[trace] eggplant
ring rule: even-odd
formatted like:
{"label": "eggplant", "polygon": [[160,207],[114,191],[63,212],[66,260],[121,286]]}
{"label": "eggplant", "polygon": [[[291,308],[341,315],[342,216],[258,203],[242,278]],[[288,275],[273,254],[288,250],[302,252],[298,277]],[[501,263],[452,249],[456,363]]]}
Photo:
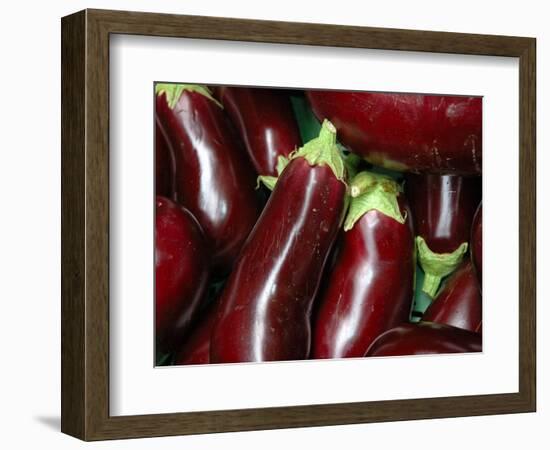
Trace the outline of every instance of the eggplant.
{"label": "eggplant", "polygon": [[481,202],[474,216],[473,221],[471,233],[470,243],[471,247],[471,258],[475,268],[478,277],[480,288],[482,284],[482,206]]}
{"label": "eggplant", "polygon": [[367,357],[380,356],[397,356],[431,354],[482,352],[482,339],[481,334],[446,325],[427,322],[420,322],[415,324],[410,323],[404,324],[387,331],[378,337],[371,345],[366,355]]}
{"label": "eggplant", "polygon": [[412,306],[415,265],[414,237],[411,215],[404,197],[397,182],[384,176],[368,172],[360,172],[351,183],[352,198],[336,260],[329,276],[314,324],[314,336],[312,344],[312,359],[329,358],[363,357],[373,340],[383,332],[408,320]]}
{"label": "eggplant", "polygon": [[423,172],[468,175],[480,175],[482,170],[482,98],[475,97],[365,92],[312,90],[306,93],[314,112],[320,120],[329,119],[337,128],[340,141],[351,151],[363,157],[373,164],[393,170],[417,173]]}
{"label": "eggplant", "polygon": [[155,323],[157,343],[161,351],[168,352],[176,349],[185,333],[187,332],[204,296],[209,275],[208,250],[200,225],[189,211],[167,198],[157,195],[156,200],[155,233]]}
{"label": "eggplant", "polygon": [[211,341],[211,362],[250,362],[307,359],[311,344],[311,310],[324,266],[344,216],[346,189],[344,162],[336,144],[336,131],[330,122],[324,122],[319,137],[304,145],[293,157],[280,176],[268,201],[254,229],[249,237],[223,290]]}
{"label": "eggplant", "polygon": [[175,365],[185,365],[210,364],[210,339],[216,316],[217,302],[214,303],[208,307],[203,316],[199,320],[196,326],[185,340],[178,352],[175,361]]}
{"label": "eggplant", "polygon": [[216,273],[224,273],[228,272],[256,221],[261,209],[260,202],[255,189],[256,179],[253,168],[239,140],[221,106],[212,96],[207,88],[195,85],[169,84],[156,84],[156,116],[171,145],[174,152],[176,166],[176,200],[190,210],[200,223],[212,250],[211,259]]}
{"label": "eggplant", "polygon": [[432,322],[449,325],[475,332],[479,329],[482,318],[482,300],[476,274],[473,265],[469,259],[465,259],[460,267],[451,275],[446,280],[442,288],[425,312],[422,319],[424,321]]}
{"label": "eggplant", "polygon": [[155,121],[155,194],[161,196],[173,199],[175,198],[175,164],[173,152],[164,134],[157,121]]}
{"label": "eggplant", "polygon": [[286,92],[276,89],[237,87],[216,87],[213,92],[223,105],[228,115],[238,130],[258,175],[263,176],[277,176],[277,163],[280,156],[286,157],[302,145],[299,129],[292,108],[289,96]]}
{"label": "eggplant", "polygon": [[425,274],[422,290],[433,298],[437,292],[441,279],[454,271],[460,264],[468,248],[472,220],[477,207],[481,199],[481,177],[464,177],[453,175],[421,174],[407,174],[405,178],[405,192],[409,200],[414,220],[419,262]]}

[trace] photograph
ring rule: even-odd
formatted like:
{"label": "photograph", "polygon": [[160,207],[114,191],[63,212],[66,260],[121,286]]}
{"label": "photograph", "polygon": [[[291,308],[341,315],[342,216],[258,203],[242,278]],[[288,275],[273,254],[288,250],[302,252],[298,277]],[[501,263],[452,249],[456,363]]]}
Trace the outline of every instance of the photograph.
{"label": "photograph", "polygon": [[483,97],[423,92],[411,93],[346,90],[197,84],[176,80],[154,82],[154,161],[155,199],[154,258],[154,292],[155,366],[172,366],[448,354],[482,352],[482,161]]}

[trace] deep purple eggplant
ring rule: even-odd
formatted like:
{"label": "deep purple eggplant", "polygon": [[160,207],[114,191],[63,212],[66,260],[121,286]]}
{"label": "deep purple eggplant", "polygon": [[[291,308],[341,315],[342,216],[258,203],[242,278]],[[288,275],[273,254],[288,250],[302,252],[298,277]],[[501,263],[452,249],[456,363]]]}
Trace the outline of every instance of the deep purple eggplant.
{"label": "deep purple eggplant", "polygon": [[261,209],[259,199],[255,190],[256,180],[254,170],[239,140],[221,106],[211,95],[207,88],[201,86],[176,84],[157,84],[155,88],[157,94],[156,101],[156,116],[169,141],[174,152],[176,167],[176,200],[190,210],[199,222],[212,246],[212,262],[217,271],[227,272],[230,268],[258,217]]}
{"label": "deep purple eggplant", "polygon": [[299,130],[288,94],[278,89],[251,88],[245,87],[216,87],[214,92],[238,130],[258,175],[266,176],[277,176],[277,165],[279,156],[287,157],[294,150],[302,146]]}
{"label": "deep purple eggplant", "polygon": [[175,199],[175,162],[173,153],[169,143],[166,138],[162,130],[156,120],[155,129],[155,194],[166,197],[171,199]]}
{"label": "deep purple eggplant", "polygon": [[380,335],[371,345],[366,356],[399,356],[412,355],[481,352],[482,348],[482,339],[481,334],[450,326],[428,322],[421,322],[414,324],[403,324]]}
{"label": "deep purple eggplant", "polygon": [[175,365],[185,365],[210,364],[210,339],[216,316],[217,301],[204,311],[203,316],[199,318],[196,326],[186,338],[178,352],[175,361]]}
{"label": "deep purple eggplant", "polygon": [[328,122],[324,122],[319,137],[305,144],[293,157],[280,176],[261,216],[248,239],[229,279],[224,287],[211,340],[211,362],[239,362],[307,359],[310,350],[311,332],[310,320],[312,303],[317,291],[324,266],[343,219],[346,193],[345,170],[341,155],[336,145],[335,128]]}
{"label": "deep purple eggplant", "polygon": [[372,341],[383,332],[408,320],[412,305],[415,268],[414,236],[410,211],[397,183],[393,179],[367,172],[360,172],[351,183],[351,192],[353,196],[344,226],[342,241],[325,289],[314,324],[312,358],[339,358],[364,356]]}
{"label": "deep purple eggplant", "polygon": [[471,257],[479,280],[480,288],[482,284],[482,206],[481,202],[474,216],[471,233],[470,246],[471,244]]}
{"label": "deep purple eggplant", "polygon": [[481,198],[481,177],[465,177],[450,175],[420,174],[422,175],[406,174],[405,192],[409,200],[414,220],[419,262],[425,273],[424,283],[421,289],[433,298],[437,292],[441,279],[451,273],[459,266],[468,247],[473,216]]}
{"label": "deep purple eggplant", "polygon": [[209,273],[209,267],[207,259],[208,248],[199,224],[189,211],[169,199],[157,196],[156,201],[155,232],[155,315],[156,339],[160,349],[165,352],[177,349],[183,335],[187,332],[204,296]]}
{"label": "deep purple eggplant", "polygon": [[339,139],[348,149],[360,155],[373,164],[394,170],[418,173],[424,172],[469,175],[480,175],[482,168],[482,97],[474,97],[389,93],[315,90],[306,93],[314,112],[320,120],[327,119],[333,122],[338,131]]}
{"label": "deep purple eggplant", "polygon": [[424,314],[422,320],[425,321],[449,325],[475,332],[479,328],[482,318],[482,300],[480,292],[479,285],[472,263],[469,259],[465,259],[460,267],[445,281],[443,286]]}

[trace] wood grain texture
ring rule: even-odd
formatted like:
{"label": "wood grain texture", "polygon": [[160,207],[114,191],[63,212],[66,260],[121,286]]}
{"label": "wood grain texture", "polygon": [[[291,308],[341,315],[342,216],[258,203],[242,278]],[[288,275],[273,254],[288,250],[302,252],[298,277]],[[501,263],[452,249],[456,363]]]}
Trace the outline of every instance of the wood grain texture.
{"label": "wood grain texture", "polygon": [[[62,363],[62,431],[85,440],[109,439],[359,423],[534,411],[536,403],[535,283],[536,279],[535,181],[535,39],[528,38],[308,24],[112,11],[88,10],[62,19]],[[509,394],[268,408],[241,410],[109,417],[109,68],[109,33],[114,33],[275,43],[520,57],[520,263],[520,315],[519,392]]]}
{"label": "wood grain texture", "polygon": [[86,374],[84,357],[85,351],[85,316],[84,311],[85,253],[84,249],[85,221],[84,197],[85,193],[85,94],[85,13],[81,12],[62,19],[62,124],[61,135],[62,149],[61,172],[61,190],[62,274],[61,282],[62,290],[62,300],[61,311],[62,317],[61,342],[62,362],[61,379],[62,387],[61,428],[63,432],[82,437],[85,429],[84,413],[86,408],[84,382]]}

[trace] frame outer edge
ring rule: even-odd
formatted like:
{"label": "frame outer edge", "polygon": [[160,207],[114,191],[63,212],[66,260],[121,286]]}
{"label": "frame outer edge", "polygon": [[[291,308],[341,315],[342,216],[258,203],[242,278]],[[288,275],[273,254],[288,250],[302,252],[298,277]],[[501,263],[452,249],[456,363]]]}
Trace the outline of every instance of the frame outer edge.
{"label": "frame outer edge", "polygon": [[[112,439],[299,427],[525,412],[535,411],[535,343],[535,191],[535,40],[531,38],[476,35],[329,25],[329,31],[318,36],[319,25],[103,10],[86,10],[63,19],[62,24],[62,361],[62,431],[84,440]],[[519,389],[517,393],[446,398],[299,406],[260,409],[109,417],[109,392],[109,187],[109,33],[174,36],[213,39],[212,24],[219,25],[223,39],[263,42],[282,42],[325,46],[336,39],[339,46],[378,48],[520,57],[520,177],[532,177],[520,186],[520,212],[525,217],[520,223],[520,316]],[[452,43],[453,36],[461,42]]]}
{"label": "frame outer edge", "polygon": [[78,438],[84,438],[86,427],[85,419],[86,405],[86,396],[85,381],[86,373],[84,357],[85,350],[84,331],[86,323],[85,310],[85,259],[84,238],[86,229],[84,204],[85,186],[84,168],[85,146],[85,49],[86,43],[85,34],[86,20],[84,11],[63,18],[61,22],[61,58],[62,62],[61,79],[61,109],[62,113],[61,144],[61,229],[62,236],[61,257],[61,312],[62,316],[61,327],[61,431]]}
{"label": "frame outer edge", "polygon": [[520,349],[519,362],[519,377],[520,391],[525,402],[526,411],[536,412],[536,38],[526,39],[525,48],[520,58],[519,70],[520,96],[520,178],[521,182],[519,195],[520,199],[519,212],[520,222],[519,227],[520,247],[519,268],[520,275],[519,297],[520,301],[519,316],[519,345]]}

